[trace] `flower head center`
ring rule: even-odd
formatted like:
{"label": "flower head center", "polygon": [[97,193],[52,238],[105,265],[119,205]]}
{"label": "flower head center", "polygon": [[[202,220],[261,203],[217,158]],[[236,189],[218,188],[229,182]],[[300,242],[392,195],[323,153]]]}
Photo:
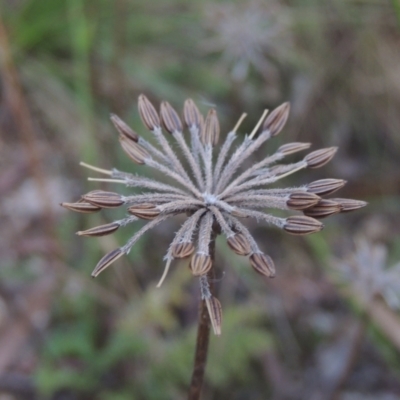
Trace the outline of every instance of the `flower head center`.
{"label": "flower head center", "polygon": [[217,197],[213,194],[206,192],[202,194],[204,200],[205,206],[210,206],[215,204],[217,200]]}

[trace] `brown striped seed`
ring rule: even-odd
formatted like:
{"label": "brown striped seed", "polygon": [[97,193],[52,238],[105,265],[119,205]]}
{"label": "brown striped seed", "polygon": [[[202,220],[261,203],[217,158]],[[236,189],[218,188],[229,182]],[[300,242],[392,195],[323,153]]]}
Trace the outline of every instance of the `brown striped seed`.
{"label": "brown striped seed", "polygon": [[285,156],[304,150],[308,149],[311,145],[311,143],[294,142],[292,143],[284,144],[278,148],[277,153],[281,153]]}
{"label": "brown striped seed", "polygon": [[317,218],[322,218],[339,213],[341,210],[340,204],[334,201],[325,199],[321,199],[316,205],[306,210],[304,210],[304,214],[310,217]]}
{"label": "brown striped seed", "polygon": [[307,155],[304,159],[306,161],[308,169],[309,168],[318,168],[323,166],[329,162],[334,156],[337,151],[338,147],[332,147],[328,148],[317,150]]}
{"label": "brown striped seed", "polygon": [[112,233],[116,231],[120,227],[119,223],[114,222],[112,223],[106,224],[99,226],[83,231],[79,231],[78,230],[77,235],[82,236],[95,237],[104,236]]}
{"label": "brown striped seed", "polygon": [[189,256],[194,252],[195,248],[192,242],[183,242],[173,245],[171,251],[172,257],[177,258],[185,258]]}
{"label": "brown striped seed", "polygon": [[87,193],[81,197],[86,201],[98,207],[105,208],[115,208],[120,206],[125,203],[121,195],[117,193],[98,190]]}
{"label": "brown striped seed", "polygon": [[144,203],[142,204],[138,204],[131,206],[127,209],[128,213],[134,215],[139,218],[147,220],[150,220],[155,218],[160,215],[160,210],[153,205],[153,204],[148,203]]}
{"label": "brown striped seed", "polygon": [[140,165],[145,164],[145,160],[150,157],[149,156],[148,152],[141,146],[135,142],[121,135],[119,139],[121,146],[127,155],[136,163]]}
{"label": "brown striped seed", "polygon": [[273,260],[268,255],[261,253],[253,253],[250,257],[250,262],[255,271],[264,276],[271,278],[275,277],[276,269],[275,271],[275,266]]}
{"label": "brown striped seed", "polygon": [[204,275],[211,269],[212,265],[212,260],[210,256],[208,255],[196,253],[191,259],[190,264],[190,268],[194,276],[200,276]]}
{"label": "brown striped seed", "polygon": [[201,140],[203,144],[210,144],[214,146],[218,143],[220,128],[218,119],[217,114],[215,109],[210,109],[208,113],[205,121],[204,126],[201,132]]}
{"label": "brown striped seed", "polygon": [[323,179],[315,181],[307,185],[307,192],[316,194],[321,196],[330,194],[338,190],[344,186],[347,182],[347,181],[339,179]]}
{"label": "brown striped seed", "polygon": [[323,224],[319,221],[313,218],[305,216],[292,216],[287,218],[283,229],[289,233],[297,235],[302,235],[314,233],[319,231],[323,229]]}
{"label": "brown striped seed", "polygon": [[337,202],[338,203],[339,203],[341,209],[340,212],[348,212],[352,211],[365,207],[368,203],[364,201],[350,199],[340,198],[334,198],[330,200]]}
{"label": "brown striped seed", "polygon": [[227,242],[229,246],[235,253],[239,255],[244,256],[248,255],[251,251],[251,247],[249,242],[247,239],[244,235],[240,233],[236,233],[236,234],[232,236],[227,239]]}
{"label": "brown striped seed", "polygon": [[295,210],[303,210],[307,208],[311,207],[315,205],[320,201],[320,197],[317,195],[312,193],[304,192],[298,191],[300,192],[294,192],[289,195],[289,198],[286,203],[289,208]]}
{"label": "brown striped seed", "polygon": [[123,255],[125,253],[119,248],[108,253],[104,256],[102,258],[98,263],[93,271],[91,275],[92,277],[96,277],[109,266],[115,261]]}
{"label": "brown striped seed", "polygon": [[135,132],[122,120],[116,115],[111,113],[110,118],[115,127],[119,133],[127,138],[136,142],[138,141],[139,137],[136,132]]}
{"label": "brown striped seed", "polygon": [[202,128],[204,121],[204,119],[202,115],[196,105],[193,101],[192,99],[187,99],[184,104],[184,111],[183,109],[184,120],[186,124],[189,128],[194,127],[195,127],[200,131]]}
{"label": "brown striped seed", "polygon": [[221,335],[222,319],[222,308],[220,303],[218,299],[212,296],[212,297],[207,298],[205,299],[210,319],[214,334],[218,336]]}
{"label": "brown striped seed", "polygon": [[169,133],[180,132],[183,130],[182,123],[178,114],[168,102],[162,102],[161,105],[160,109],[160,113],[161,121],[164,127]]}
{"label": "brown striped seed", "polygon": [[96,206],[90,203],[79,201],[81,202],[71,203],[64,202],[60,204],[63,207],[69,210],[82,213],[90,213],[97,212],[101,210],[101,207]]}
{"label": "brown striped seed", "polygon": [[154,107],[145,95],[141,94],[138,100],[138,105],[139,113],[143,123],[148,129],[152,131],[160,127],[160,119],[158,113]]}
{"label": "brown striped seed", "polygon": [[287,101],[272,111],[267,117],[263,125],[263,131],[269,130],[270,136],[273,137],[279,134],[282,129],[287,121],[290,109],[290,105]]}

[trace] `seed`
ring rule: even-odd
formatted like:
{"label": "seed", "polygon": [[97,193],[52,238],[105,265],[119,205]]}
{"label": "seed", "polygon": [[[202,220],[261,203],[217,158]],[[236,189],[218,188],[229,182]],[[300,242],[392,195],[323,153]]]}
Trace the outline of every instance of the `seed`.
{"label": "seed", "polygon": [[340,203],[339,204],[341,208],[340,212],[349,212],[361,208],[365,207],[368,203],[364,201],[350,199],[340,198],[334,198],[330,200]]}
{"label": "seed", "polygon": [[169,133],[180,132],[183,130],[182,123],[178,114],[168,102],[163,102],[161,103],[160,114],[162,123],[164,127]]}
{"label": "seed", "polygon": [[92,213],[101,210],[101,208],[90,203],[84,202],[68,203],[64,202],[60,204],[61,206],[72,211],[83,213]]}
{"label": "seed", "polygon": [[204,275],[211,269],[212,265],[212,261],[210,256],[204,254],[196,253],[192,258],[190,262],[190,268],[194,276],[200,276]]}
{"label": "seed", "polygon": [[203,144],[210,144],[214,146],[218,143],[220,128],[218,119],[217,114],[215,109],[210,109],[208,113],[205,121],[204,126],[201,132],[201,140]]}
{"label": "seed", "polygon": [[311,145],[311,143],[292,142],[294,143],[292,143],[284,144],[278,148],[277,153],[280,153],[286,156],[303,150],[308,149]]}
{"label": "seed", "polygon": [[347,181],[339,179],[323,179],[315,181],[307,185],[307,192],[313,193],[321,196],[330,194],[338,190],[344,186],[347,182]]}
{"label": "seed", "polygon": [[246,237],[242,234],[240,233],[236,233],[235,235],[228,238],[227,242],[229,246],[235,253],[239,255],[244,256],[248,255],[251,251],[251,247],[249,242]]}
{"label": "seed", "polygon": [[332,147],[328,148],[317,150],[307,155],[304,159],[306,161],[308,169],[309,168],[317,168],[321,167],[329,162],[334,156],[337,151],[338,147]]}
{"label": "seed", "polygon": [[110,117],[112,122],[119,133],[127,138],[136,142],[138,141],[139,137],[136,132],[135,132],[123,121],[116,115],[111,113]]}
{"label": "seed", "polygon": [[136,163],[140,165],[145,164],[145,160],[150,157],[149,156],[148,152],[141,146],[135,142],[121,135],[119,139],[121,146],[128,156]]}
{"label": "seed", "polygon": [[253,253],[250,257],[250,262],[255,271],[264,276],[271,278],[275,277],[276,269],[275,271],[275,266],[273,261],[272,258],[265,254],[261,253]]}
{"label": "seed", "polygon": [[194,127],[195,127],[200,131],[203,125],[204,121],[204,119],[202,115],[195,104],[192,99],[187,99],[184,104],[184,111],[183,109],[184,119],[186,124],[189,128]]}
{"label": "seed", "polygon": [[92,273],[92,277],[96,277],[104,270],[110,265],[124,254],[124,252],[119,248],[108,253],[104,256],[102,258],[98,263]]}
{"label": "seed", "polygon": [[289,233],[297,235],[302,235],[314,233],[319,231],[323,229],[323,224],[319,221],[313,218],[305,216],[292,216],[287,218],[283,229]]}
{"label": "seed", "polygon": [[299,191],[301,192],[294,192],[290,194],[289,198],[286,203],[288,207],[294,210],[303,210],[307,208],[311,207],[315,205],[320,201],[320,197],[318,195],[311,193],[303,192]]}
{"label": "seed", "polygon": [[173,257],[176,258],[185,258],[189,256],[194,252],[195,248],[192,242],[184,242],[173,245],[171,251]]}
{"label": "seed", "polygon": [[212,296],[212,297],[207,298],[205,299],[211,323],[213,328],[214,334],[218,336],[221,335],[222,317],[222,308],[220,303],[218,299]]}
{"label": "seed", "polygon": [[316,205],[306,210],[304,210],[304,214],[310,217],[317,218],[323,218],[340,212],[341,210],[340,204],[334,201],[325,199],[321,199]]}
{"label": "seed", "polygon": [[270,113],[266,119],[263,125],[263,131],[269,131],[271,137],[278,135],[284,126],[288,118],[290,108],[290,104],[287,102],[285,102]]}
{"label": "seed", "polygon": [[141,94],[138,100],[138,105],[139,113],[141,117],[143,123],[148,129],[152,131],[160,127],[160,119],[158,113],[154,107],[145,95]]}
{"label": "seed", "polygon": [[83,231],[79,231],[78,230],[77,235],[82,236],[95,237],[104,236],[112,233],[116,231],[120,227],[119,223],[114,222],[112,223],[111,223],[99,226]]}
{"label": "seed", "polygon": [[153,205],[154,204],[146,203],[142,203],[144,204],[139,204],[131,206],[127,209],[128,213],[134,215],[139,218],[147,220],[150,220],[155,218],[160,215],[160,210]]}
{"label": "seed", "polygon": [[81,196],[84,200],[98,207],[107,208],[115,208],[120,206],[125,203],[121,195],[117,193],[98,190],[87,193],[88,194]]}

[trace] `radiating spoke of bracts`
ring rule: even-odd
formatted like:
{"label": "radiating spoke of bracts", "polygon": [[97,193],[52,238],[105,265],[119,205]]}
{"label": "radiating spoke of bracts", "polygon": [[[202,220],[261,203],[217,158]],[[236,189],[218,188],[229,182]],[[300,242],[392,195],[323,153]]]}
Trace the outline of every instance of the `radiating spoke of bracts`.
{"label": "radiating spoke of bracts", "polygon": [[191,199],[188,200],[176,201],[169,203],[157,206],[157,207],[161,214],[164,213],[179,213],[187,211],[191,211],[196,210],[204,204],[199,200]]}
{"label": "radiating spoke of bracts", "polygon": [[307,191],[307,185],[300,187],[287,188],[261,189],[252,189],[239,193],[241,194],[249,196],[257,195],[276,196],[282,197],[287,196],[294,192],[301,191]]}
{"label": "radiating spoke of bracts", "polygon": [[204,158],[204,149],[202,144],[200,140],[200,130],[196,127],[190,127],[189,129],[191,136],[191,148],[195,159],[198,164],[200,165],[200,156]]}
{"label": "radiating spoke of bracts", "polygon": [[197,253],[205,255],[209,255],[209,245],[211,237],[212,232],[213,216],[212,214],[208,212],[201,218],[200,223],[198,239],[198,248]]}
{"label": "radiating spoke of bracts", "polygon": [[229,151],[233,143],[237,136],[235,132],[233,131],[228,134],[226,139],[220,150],[217,161],[215,167],[213,175],[214,186],[213,190],[215,191],[216,187],[215,186],[219,179],[223,165],[225,161]]}
{"label": "radiating spoke of bracts", "polygon": [[273,216],[272,215],[257,211],[243,208],[239,210],[242,211],[248,217],[254,218],[258,221],[256,222],[263,221],[276,226],[280,228],[283,228],[285,224],[286,220],[285,218],[281,218]]}
{"label": "radiating spoke of bracts", "polygon": [[221,228],[222,231],[225,235],[228,238],[234,235],[234,233],[225,219],[223,215],[220,210],[216,207],[211,205],[210,209]]}
{"label": "radiating spoke of bracts", "polygon": [[150,143],[141,137],[140,137],[138,141],[139,144],[143,147],[153,156],[168,166],[173,167],[174,167],[174,165],[169,158],[164,155],[163,153]]}
{"label": "radiating spoke of bracts", "polygon": [[243,206],[247,207],[247,204],[254,204],[258,208],[259,205],[264,208],[275,208],[279,209],[288,210],[289,208],[286,203],[287,203],[287,199],[279,196],[257,195],[250,196],[246,193],[242,194],[235,195],[226,199],[227,203],[235,205]]}
{"label": "radiating spoke of bracts", "polygon": [[205,146],[204,159],[205,176],[206,180],[206,193],[211,193],[213,180],[212,182],[212,160],[213,148],[211,144],[208,144]]}
{"label": "radiating spoke of bracts", "polygon": [[157,205],[166,203],[177,200],[186,200],[190,197],[188,196],[176,194],[152,193],[148,193],[144,194],[140,194],[131,196],[124,197],[125,203],[129,205],[144,203],[151,203]]}
{"label": "radiating spoke of bracts", "polygon": [[227,214],[224,213],[225,216],[227,220],[232,227],[235,231],[240,233],[243,234],[250,244],[251,249],[253,253],[259,252],[260,251],[256,242],[248,229],[237,218],[231,215]]}

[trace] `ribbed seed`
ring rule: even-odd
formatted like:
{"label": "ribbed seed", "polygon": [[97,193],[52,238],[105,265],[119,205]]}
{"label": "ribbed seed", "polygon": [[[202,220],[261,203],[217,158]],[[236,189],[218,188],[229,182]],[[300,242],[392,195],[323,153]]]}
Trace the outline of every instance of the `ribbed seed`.
{"label": "ribbed seed", "polygon": [[334,156],[337,151],[338,147],[332,147],[328,148],[317,150],[307,155],[304,159],[306,161],[308,169],[309,168],[318,168],[323,166],[329,162]]}
{"label": "ribbed seed", "polygon": [[192,127],[196,127],[200,131],[202,128],[204,121],[204,119],[202,115],[196,105],[193,101],[192,99],[187,99],[184,104],[184,108],[183,112],[184,116],[184,120],[186,124],[189,128]]}
{"label": "ribbed seed", "polygon": [[112,223],[106,224],[99,226],[83,231],[79,231],[78,230],[77,235],[82,236],[95,237],[104,236],[112,233],[116,231],[120,226],[121,225],[115,222],[114,222]]}
{"label": "ribbed seed", "polygon": [[265,254],[261,253],[253,253],[250,257],[250,262],[255,271],[264,276],[271,278],[275,277],[276,269],[275,271],[275,266],[273,261],[272,258]]}
{"label": "ribbed seed", "polygon": [[141,146],[135,142],[121,135],[119,139],[121,146],[127,155],[136,163],[141,165],[146,163],[145,162],[146,158],[149,158],[149,155],[147,151]]}
{"label": "ribbed seed", "polygon": [[282,154],[286,156],[300,151],[308,149],[311,145],[311,143],[294,142],[292,143],[285,144],[281,146],[280,146],[276,152]]}
{"label": "ribbed seed", "polygon": [[288,118],[290,108],[290,104],[287,102],[285,102],[270,113],[266,119],[263,125],[263,131],[269,130],[271,137],[278,135],[284,126]]}
{"label": "ribbed seed", "polygon": [[208,255],[196,253],[191,259],[190,264],[190,268],[194,276],[201,276],[205,274],[211,269],[212,265],[212,261],[210,256]]}
{"label": "ribbed seed", "polygon": [[138,107],[140,116],[144,125],[151,131],[157,128],[160,128],[160,119],[158,113],[154,107],[145,95],[141,94],[138,100]]}
{"label": "ribbed seed", "polygon": [[87,202],[82,202],[70,203],[64,202],[60,204],[61,206],[72,211],[83,213],[90,213],[97,212],[101,210],[101,207],[99,207]]}
{"label": "ribbed seed", "polygon": [[139,204],[131,206],[127,209],[128,213],[134,215],[139,218],[147,220],[150,220],[155,218],[160,215],[160,210],[153,205],[154,204],[146,203],[142,203],[144,204]]}
{"label": "ribbed seed", "polygon": [[207,298],[205,299],[210,319],[214,334],[218,336],[221,335],[222,319],[222,308],[220,303],[218,299],[212,296],[213,297]]}
{"label": "ribbed seed", "polygon": [[300,192],[294,192],[290,194],[289,198],[286,203],[289,208],[295,210],[302,210],[306,209],[315,205],[320,201],[320,197],[317,195],[312,193],[304,192]]}
{"label": "ribbed seed", "polygon": [[87,193],[88,194],[81,196],[85,201],[102,208],[115,208],[120,206],[125,203],[121,195],[117,193],[98,190]]}
{"label": "ribbed seed", "polygon": [[169,133],[180,132],[183,130],[182,123],[178,114],[168,102],[162,102],[161,105],[160,109],[160,113],[161,121],[164,127]]}
{"label": "ribbed seed", "polygon": [[127,124],[116,115],[111,113],[110,117],[112,122],[119,133],[127,138],[136,142],[138,141],[139,137]]}
{"label": "ribbed seed", "polygon": [[240,233],[236,233],[235,235],[228,238],[227,242],[229,246],[235,253],[239,255],[244,256],[248,255],[251,251],[251,247],[250,244],[247,239],[244,235]]}
{"label": "ribbed seed", "polygon": [[339,179],[323,179],[315,181],[307,185],[307,192],[316,194],[321,196],[330,194],[338,190],[344,186],[347,182],[347,181]]}
{"label": "ribbed seed", "polygon": [[332,198],[334,199],[329,199],[338,203],[339,203],[341,209],[340,212],[348,212],[352,211],[365,207],[368,203],[364,201],[350,199],[340,198]]}
{"label": "ribbed seed", "polygon": [[203,144],[210,144],[214,146],[218,143],[220,128],[218,119],[217,114],[215,109],[210,109],[208,113],[205,121],[204,126],[201,132],[201,140]]}
{"label": "ribbed seed", "polygon": [[321,199],[316,205],[306,210],[304,210],[304,214],[310,217],[317,218],[322,218],[339,213],[341,210],[340,204],[334,201],[325,199]]}
{"label": "ribbed seed", "polygon": [[92,277],[96,277],[104,270],[125,253],[122,250],[118,248],[106,254],[98,263],[92,273]]}
{"label": "ribbed seed", "polygon": [[297,235],[302,235],[314,233],[319,231],[323,229],[323,224],[319,221],[313,218],[305,216],[292,216],[287,218],[283,229],[289,233]]}
{"label": "ribbed seed", "polygon": [[173,245],[171,251],[173,257],[176,258],[185,258],[189,256],[194,252],[195,248],[192,242],[184,242]]}

